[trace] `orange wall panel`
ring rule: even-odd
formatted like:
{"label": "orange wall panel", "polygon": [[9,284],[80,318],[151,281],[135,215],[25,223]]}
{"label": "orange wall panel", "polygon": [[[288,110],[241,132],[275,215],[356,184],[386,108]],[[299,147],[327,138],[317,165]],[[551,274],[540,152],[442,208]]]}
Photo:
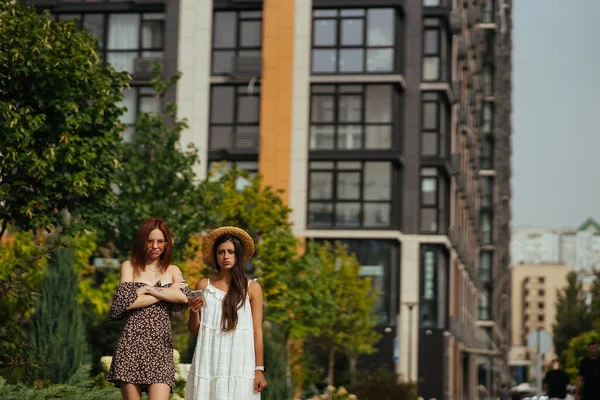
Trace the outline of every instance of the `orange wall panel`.
{"label": "orange wall panel", "polygon": [[264,176],[264,185],[270,185],[277,189],[284,189],[283,200],[289,205],[290,174],[292,110],[293,66],[294,24],[295,0],[265,0],[263,8],[263,71],[261,83],[261,95],[260,130],[261,140],[259,162],[259,171]]}

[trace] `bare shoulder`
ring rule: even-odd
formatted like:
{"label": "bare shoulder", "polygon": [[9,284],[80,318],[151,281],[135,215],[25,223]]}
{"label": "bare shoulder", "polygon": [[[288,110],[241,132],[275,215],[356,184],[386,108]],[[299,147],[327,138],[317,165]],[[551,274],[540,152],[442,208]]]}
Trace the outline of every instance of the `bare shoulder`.
{"label": "bare shoulder", "polygon": [[205,290],[208,285],[208,279],[206,278],[204,278],[199,281],[198,282],[195,287],[196,290]]}
{"label": "bare shoulder", "polygon": [[120,271],[120,283],[128,282],[132,282],[134,277],[134,268],[132,263],[128,260],[127,260],[122,263]]}
{"label": "bare shoulder", "polygon": [[172,276],[174,282],[183,278],[182,273],[179,267],[175,265],[169,265],[166,272]]}
{"label": "bare shoulder", "polygon": [[248,293],[251,299],[252,298],[258,296],[262,296],[262,288],[260,284],[257,280],[250,280],[250,282],[248,288]]}

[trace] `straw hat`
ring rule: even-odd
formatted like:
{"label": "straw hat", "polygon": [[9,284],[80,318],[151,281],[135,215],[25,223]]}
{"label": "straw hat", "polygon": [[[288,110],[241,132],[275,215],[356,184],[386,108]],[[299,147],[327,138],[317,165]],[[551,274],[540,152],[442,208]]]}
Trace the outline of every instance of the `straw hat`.
{"label": "straw hat", "polygon": [[243,262],[246,263],[251,258],[254,253],[254,244],[253,240],[249,234],[241,228],[230,226],[224,226],[214,230],[206,236],[207,237],[203,240],[202,249],[202,254],[205,261],[212,265],[216,266],[216,261],[214,260],[213,249],[214,244],[218,238],[224,235],[228,235],[236,237],[241,241],[243,248]]}

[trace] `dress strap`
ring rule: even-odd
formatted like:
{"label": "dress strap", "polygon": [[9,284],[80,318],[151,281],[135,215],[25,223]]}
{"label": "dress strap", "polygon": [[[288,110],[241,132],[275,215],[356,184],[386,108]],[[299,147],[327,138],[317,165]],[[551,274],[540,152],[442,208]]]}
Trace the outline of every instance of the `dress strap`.
{"label": "dress strap", "polygon": [[207,286],[210,285],[210,278],[207,278]]}
{"label": "dress strap", "polygon": [[253,281],[257,281],[257,278],[253,278],[255,279],[248,279],[248,287],[249,287],[251,282]]}

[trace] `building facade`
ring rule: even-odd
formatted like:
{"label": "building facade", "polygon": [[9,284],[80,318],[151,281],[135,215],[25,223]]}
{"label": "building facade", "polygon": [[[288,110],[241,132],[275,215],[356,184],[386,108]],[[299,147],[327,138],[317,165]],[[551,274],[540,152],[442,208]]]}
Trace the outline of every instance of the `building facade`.
{"label": "building facade", "polygon": [[600,267],[600,225],[593,218],[589,218],[578,227],[570,229],[549,229],[529,227],[515,228],[512,233],[511,248],[512,265],[527,264],[541,264],[546,263],[567,264],[582,272],[590,272]]}
{"label": "building facade", "polygon": [[509,281],[511,116],[511,0],[145,0],[125,1],[29,0],[62,19],[77,17],[82,27],[98,38],[103,57],[118,69],[129,71],[133,78],[132,88],[125,93],[127,140],[135,140],[134,122],[140,112],[156,110],[159,106],[149,94],[149,73],[152,63],[164,62],[166,75],[180,70],[184,75],[170,95],[178,103],[180,115],[191,125],[182,138],[182,146],[192,142],[199,151],[198,177],[205,178],[214,161],[224,161],[263,175],[265,184],[281,189],[292,214],[295,235],[307,239],[344,241],[357,254],[365,275],[370,276],[382,294],[376,311],[382,336],[376,353],[370,360],[399,372],[403,378],[422,382],[418,391],[425,399],[474,399],[478,384],[494,389],[507,381],[507,357],[510,341]]}
{"label": "building facade", "polygon": [[[511,277],[512,345],[509,357],[509,364],[514,370],[516,379],[518,383],[526,381],[528,367],[535,366],[535,358],[534,349],[528,346],[528,336],[533,332],[541,330],[552,336],[553,326],[556,320],[556,311],[557,293],[568,285],[567,276],[574,269],[569,265],[553,263],[549,264],[540,263],[538,264],[520,264],[511,268]],[[544,362],[547,363],[557,356],[552,349],[544,355]],[[532,376],[536,373],[534,368],[531,372]],[[589,287],[584,287],[584,290],[589,291]]]}

